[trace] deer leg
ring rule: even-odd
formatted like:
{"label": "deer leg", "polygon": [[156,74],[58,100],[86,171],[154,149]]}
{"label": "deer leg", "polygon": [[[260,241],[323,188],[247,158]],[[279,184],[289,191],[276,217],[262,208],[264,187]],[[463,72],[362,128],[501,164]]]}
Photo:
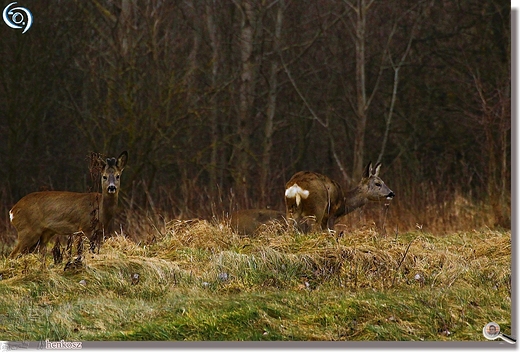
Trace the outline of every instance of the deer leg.
{"label": "deer leg", "polygon": [[323,216],[322,220],[320,226],[321,224],[321,229],[324,230],[325,230],[329,229],[328,222],[329,224],[329,220],[328,216]]}
{"label": "deer leg", "polygon": [[55,234],[55,233],[49,230],[45,230],[40,238],[40,246],[42,247],[46,247],[47,244],[50,240]]}
{"label": "deer leg", "polygon": [[10,259],[14,259],[19,255],[25,253],[32,252],[36,248],[39,243],[40,239],[40,235],[32,233],[31,229],[23,229],[18,231],[18,242],[17,244],[9,256]]}
{"label": "deer leg", "polygon": [[31,253],[35,252],[37,250],[44,254],[45,256],[46,250],[46,246],[49,240],[54,236],[53,232],[49,230],[45,230],[41,235],[38,240],[34,245],[29,248],[28,252]]}
{"label": "deer leg", "polygon": [[319,206],[319,202],[315,202],[317,203],[310,212],[315,215],[315,221],[311,229],[313,233],[314,232],[315,232],[326,229],[326,225],[328,219],[324,210]]}
{"label": "deer leg", "polygon": [[19,241],[18,243],[12,251],[9,256],[10,259],[13,259],[17,257],[21,250],[22,245],[21,244]]}

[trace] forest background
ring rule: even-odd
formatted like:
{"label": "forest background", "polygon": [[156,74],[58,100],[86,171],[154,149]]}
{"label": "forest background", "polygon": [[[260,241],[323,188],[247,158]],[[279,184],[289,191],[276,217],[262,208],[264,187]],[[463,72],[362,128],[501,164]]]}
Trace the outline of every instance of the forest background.
{"label": "forest background", "polygon": [[[148,221],[221,217],[236,209],[269,207],[284,210],[283,195],[285,182],[298,170],[311,170],[326,174],[349,189],[360,180],[363,167],[370,161],[382,163],[381,177],[397,195],[388,208],[379,203],[366,211],[384,209],[385,224],[394,231],[419,227],[439,232],[488,226],[509,229],[511,225],[511,4],[507,1],[456,0],[334,1],[319,0],[227,1],[196,0],[174,1],[97,0],[79,1],[27,1],[18,4],[31,10],[35,22],[26,34],[0,24],[0,216],[7,242],[14,242],[14,232],[8,224],[8,209],[25,194],[42,189],[81,191],[97,190],[99,184],[89,176],[89,157],[93,151],[112,157],[127,149],[130,157],[122,179],[120,220],[136,213]],[[139,239],[138,227],[126,231]]]}

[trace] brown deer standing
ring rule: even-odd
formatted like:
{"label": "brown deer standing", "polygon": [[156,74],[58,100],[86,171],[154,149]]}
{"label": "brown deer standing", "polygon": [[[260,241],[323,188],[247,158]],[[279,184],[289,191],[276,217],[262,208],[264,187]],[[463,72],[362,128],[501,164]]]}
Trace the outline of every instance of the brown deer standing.
{"label": "brown deer standing", "polygon": [[18,232],[18,243],[11,253],[9,257],[14,258],[21,254],[32,252],[39,248],[43,250],[50,239],[56,235],[71,235],[82,231],[91,240],[99,234],[108,229],[109,224],[117,208],[120,179],[121,174],[127,162],[128,154],[125,150],[118,158],[107,158],[106,161],[99,159],[102,167],[101,180],[102,193],[79,193],[59,191],[34,192],[25,196],[17,202],[9,212],[11,222]]}
{"label": "brown deer standing", "polygon": [[329,219],[334,223],[335,219],[364,205],[369,201],[379,201],[383,199],[392,199],[395,195],[378,176],[380,171],[381,163],[377,164],[373,172],[371,161],[365,169],[361,180],[356,187],[344,194],[338,183],[323,175],[314,172],[302,171],[295,174],[286,184],[285,198],[287,219],[292,219],[298,227],[308,230],[308,226],[303,226],[306,220],[314,218],[310,226],[310,230],[314,231],[321,228],[323,230],[328,229]]}

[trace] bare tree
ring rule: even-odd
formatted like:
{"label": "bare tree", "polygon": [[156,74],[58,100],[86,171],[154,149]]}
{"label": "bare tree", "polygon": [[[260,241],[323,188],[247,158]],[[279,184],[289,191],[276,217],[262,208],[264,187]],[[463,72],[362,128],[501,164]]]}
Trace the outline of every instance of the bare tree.
{"label": "bare tree", "polygon": [[365,44],[366,40],[367,12],[374,2],[374,0],[356,0],[356,6],[347,1],[346,3],[353,11],[355,15],[351,19],[354,30],[353,36],[356,50],[356,95],[355,112],[357,121],[355,132],[353,152],[353,159],[352,178],[357,180],[361,178],[363,167],[363,161],[365,146],[365,137],[368,115],[368,109],[372,95],[367,98],[366,67],[366,57]]}
{"label": "bare tree", "polygon": [[257,19],[254,7],[254,1],[250,0],[234,1],[241,14],[240,37],[239,49],[240,51],[240,72],[239,89],[237,129],[238,139],[236,150],[237,156],[235,175],[235,181],[237,192],[245,207],[249,206],[248,190],[250,162],[250,155],[251,151],[250,147],[251,129],[252,109],[254,100],[255,80],[256,79],[255,70],[254,44],[255,32],[254,34]]}
{"label": "bare tree", "polygon": [[219,30],[216,24],[216,5],[214,1],[208,0],[205,5],[206,13],[206,23],[209,36],[212,53],[211,58],[211,77],[210,81],[211,87],[211,94],[209,103],[211,136],[211,152],[209,168],[209,186],[210,194],[214,197],[216,196],[217,180],[218,148],[220,136],[218,127],[219,123],[219,107],[217,99],[218,95],[218,86],[217,88],[220,67],[221,55],[221,47]]}
{"label": "bare tree", "polygon": [[265,204],[268,198],[268,181],[271,174],[271,163],[273,142],[274,126],[274,122],[276,111],[276,103],[278,91],[278,76],[280,69],[279,58],[281,46],[281,36],[285,4],[285,0],[279,0],[276,12],[276,16],[274,32],[273,36],[272,55],[273,56],[270,67],[268,81],[268,97],[266,119],[264,133],[264,140],[260,176],[261,198]]}

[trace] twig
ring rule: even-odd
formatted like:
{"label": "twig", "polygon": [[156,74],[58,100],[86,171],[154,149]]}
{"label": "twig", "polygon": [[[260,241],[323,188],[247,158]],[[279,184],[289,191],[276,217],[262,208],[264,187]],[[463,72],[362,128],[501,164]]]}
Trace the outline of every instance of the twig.
{"label": "twig", "polygon": [[392,282],[391,287],[393,287],[396,279],[397,274],[401,266],[404,261],[405,257],[406,257],[410,247],[414,240],[413,238],[408,245],[404,254],[396,269]]}

